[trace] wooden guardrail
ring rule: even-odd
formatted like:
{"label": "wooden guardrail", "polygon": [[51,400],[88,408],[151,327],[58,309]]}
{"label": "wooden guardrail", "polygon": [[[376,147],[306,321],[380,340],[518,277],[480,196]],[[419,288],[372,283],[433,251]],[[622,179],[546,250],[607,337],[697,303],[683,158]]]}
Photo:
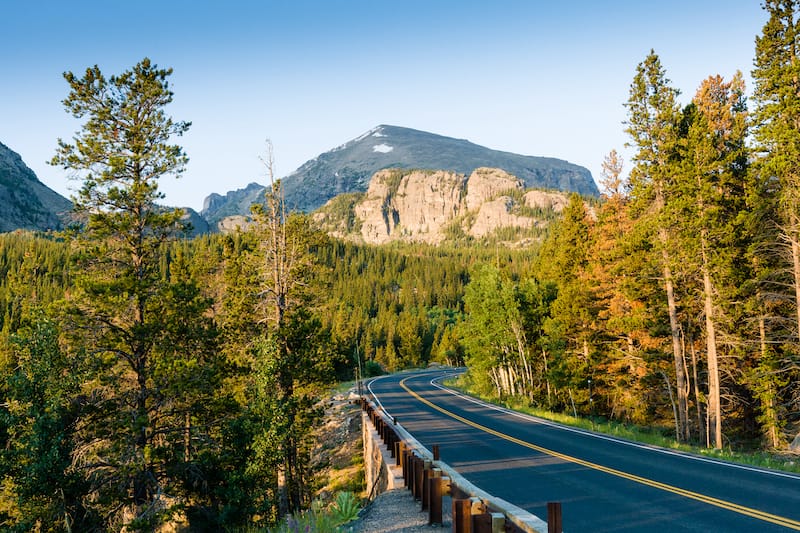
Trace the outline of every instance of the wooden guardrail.
{"label": "wooden guardrail", "polygon": [[479,533],[512,532],[535,533],[562,533],[561,520],[561,504],[557,502],[548,502],[547,522],[524,510],[499,498],[492,496],[471,483],[440,459],[438,446],[434,444],[432,451],[425,448],[398,423],[397,419],[379,408],[371,400],[361,397],[361,408],[366,412],[395,462],[401,468],[405,486],[421,504],[421,511],[428,511],[429,525],[443,525],[443,498],[450,495],[452,508],[452,531],[458,533]]}

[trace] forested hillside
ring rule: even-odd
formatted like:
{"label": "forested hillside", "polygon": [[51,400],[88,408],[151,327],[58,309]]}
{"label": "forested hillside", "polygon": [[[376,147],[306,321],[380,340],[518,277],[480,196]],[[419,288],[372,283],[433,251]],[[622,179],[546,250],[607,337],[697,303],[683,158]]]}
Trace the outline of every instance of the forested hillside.
{"label": "forested hillside", "polygon": [[[682,103],[655,51],[636,66],[626,101],[627,131],[634,156],[627,164],[612,150],[604,162],[603,197],[595,206],[576,194],[534,247],[507,249],[493,241],[369,246],[337,241],[317,229],[307,215],[288,212],[281,183],[276,180],[245,231],[188,239],[180,211],[160,208],[159,178],[183,173],[188,157],[174,141],[191,127],[165,113],[173,97],[168,80],[172,72],[145,59],[121,74],[107,77],[95,66],[80,76],[67,72],[65,108],[83,124],[71,141],[58,141],[54,163],[83,177],[74,205],[82,225],[57,233],[13,232],[0,237],[0,526],[7,531],[148,531],[181,523],[193,531],[262,530],[310,504],[318,487],[310,458],[321,393],[338,380],[435,362],[468,365],[466,384],[477,392],[547,409],[669,429],[678,441],[716,448],[782,451],[800,431],[800,151],[800,64],[795,59],[800,11],[793,2],[767,2],[770,18],[756,44],[754,98],[745,100],[742,74],[709,77]],[[269,179],[274,165],[269,144],[264,162]]]}

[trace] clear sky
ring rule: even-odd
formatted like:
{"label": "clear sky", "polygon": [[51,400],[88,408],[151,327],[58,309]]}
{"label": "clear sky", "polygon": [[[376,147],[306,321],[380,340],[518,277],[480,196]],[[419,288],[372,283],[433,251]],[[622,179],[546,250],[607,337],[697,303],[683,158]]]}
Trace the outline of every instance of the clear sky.
{"label": "clear sky", "polygon": [[589,168],[598,180],[602,159],[613,147],[624,152],[625,103],[636,66],[654,48],[686,104],[704,78],[715,73],[728,78],[739,68],[749,81],[755,39],[767,18],[757,0],[573,0],[569,2],[530,0],[216,0],[71,0],[2,0],[0,26],[0,141],[19,154],[44,183],[68,197],[78,186],[60,169],[47,165],[59,137],[69,139],[80,125],[64,111],[61,101],[68,93],[63,71],[81,73],[96,63],[106,75],[120,73],[147,56],[161,67],[174,67],[171,83],[176,96],[168,111],[175,119],[192,121],[191,131],[180,140],[191,160],[182,179],[165,178],[161,185],[168,204],[201,209],[204,197],[213,192],[223,193],[266,178],[260,161],[266,137],[274,143],[277,176],[286,175],[310,159],[380,124],[392,124],[469,140],[491,148],[524,154],[562,158]]}

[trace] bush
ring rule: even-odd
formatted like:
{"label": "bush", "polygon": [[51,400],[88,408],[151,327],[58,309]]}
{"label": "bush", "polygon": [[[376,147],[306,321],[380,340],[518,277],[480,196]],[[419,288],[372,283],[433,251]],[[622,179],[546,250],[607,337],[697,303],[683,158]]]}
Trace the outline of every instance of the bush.
{"label": "bush", "polygon": [[358,500],[352,492],[339,492],[331,509],[333,517],[337,524],[341,525],[355,520],[358,516],[360,505]]}
{"label": "bush", "polygon": [[366,378],[380,376],[386,374],[379,362],[372,360],[368,360],[370,361],[366,361],[364,368],[364,377]]}

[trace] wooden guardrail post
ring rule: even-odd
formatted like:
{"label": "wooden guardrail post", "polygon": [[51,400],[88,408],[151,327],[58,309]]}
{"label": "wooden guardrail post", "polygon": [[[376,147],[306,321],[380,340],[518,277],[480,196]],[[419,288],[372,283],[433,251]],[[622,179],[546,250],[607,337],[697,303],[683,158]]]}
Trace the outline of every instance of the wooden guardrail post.
{"label": "wooden guardrail post", "polygon": [[422,486],[421,501],[421,511],[427,511],[430,505],[430,486],[429,482],[432,465],[429,460],[425,460],[423,464]]}
{"label": "wooden guardrail post", "polygon": [[431,472],[430,476],[428,480],[429,486],[429,525],[442,525],[442,511],[443,483],[440,469],[434,468]]}
{"label": "wooden guardrail post", "polygon": [[404,480],[404,485],[407,489],[409,486],[409,464],[410,454],[408,448],[404,446],[402,452],[402,458],[401,463],[402,469],[402,473]]}
{"label": "wooden guardrail post", "polygon": [[411,492],[412,496],[416,500],[416,476],[417,468],[416,470],[417,457],[416,452],[409,453],[409,461],[408,472],[409,478],[408,487]]}
{"label": "wooden guardrail post", "polygon": [[562,511],[560,502],[547,502],[547,515],[548,533],[562,533]]}
{"label": "wooden guardrail post", "polygon": [[422,500],[423,486],[424,461],[422,457],[417,456],[415,460],[414,487],[414,496],[416,500]]}
{"label": "wooden guardrail post", "polygon": [[452,519],[453,531],[456,533],[472,533],[471,501],[468,499],[454,499],[452,501]]}
{"label": "wooden guardrail post", "polygon": [[502,513],[498,513],[490,513],[491,521],[491,533],[505,533],[506,529],[506,517]]}
{"label": "wooden guardrail post", "polygon": [[470,500],[470,507],[471,531],[475,533],[491,533],[491,517],[486,506],[483,501],[476,497],[472,497]]}
{"label": "wooden guardrail post", "polygon": [[432,447],[432,453],[434,462],[435,461],[439,461],[440,459],[440,452],[439,445],[435,443]]}
{"label": "wooden guardrail post", "polygon": [[395,441],[394,446],[394,451],[393,456],[395,459],[395,466],[401,466],[401,455],[402,445],[403,443],[399,439]]}

